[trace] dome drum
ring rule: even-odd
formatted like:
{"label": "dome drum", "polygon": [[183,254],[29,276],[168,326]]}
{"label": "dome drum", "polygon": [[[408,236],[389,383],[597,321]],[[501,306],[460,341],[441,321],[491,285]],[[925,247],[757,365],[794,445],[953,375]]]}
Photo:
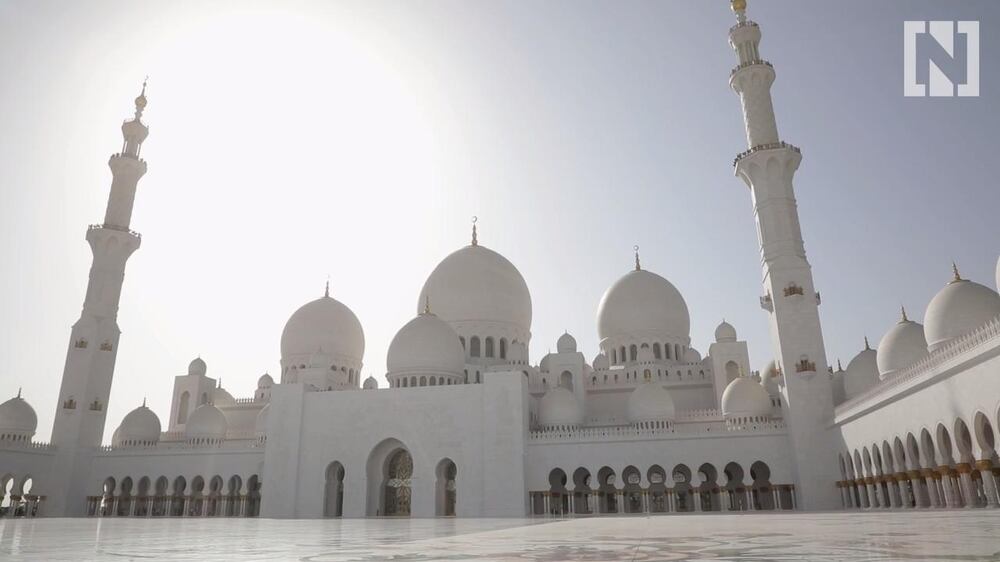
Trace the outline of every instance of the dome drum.
{"label": "dome drum", "polygon": [[661,333],[657,334],[645,334],[638,336],[630,336],[606,338],[600,342],[599,347],[608,359],[611,365],[625,365],[637,362],[641,350],[645,347],[651,351],[655,362],[685,363],[688,349],[689,351],[690,338],[680,339],[674,339],[666,334]]}

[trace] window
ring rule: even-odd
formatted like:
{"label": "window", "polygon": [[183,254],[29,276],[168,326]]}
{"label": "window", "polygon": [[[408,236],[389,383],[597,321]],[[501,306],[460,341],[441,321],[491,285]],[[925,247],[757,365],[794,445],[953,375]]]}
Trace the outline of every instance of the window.
{"label": "window", "polygon": [[487,337],[485,340],[485,357],[490,358],[494,358],[494,341],[492,337]]}
{"label": "window", "polygon": [[470,357],[480,357],[480,340],[478,336],[473,336],[470,340]]}
{"label": "window", "polygon": [[635,344],[632,344],[629,349],[629,359],[632,361],[636,361],[637,357],[637,348]]}
{"label": "window", "polygon": [[501,338],[499,344],[499,355],[500,359],[507,359],[507,343],[505,338]]}

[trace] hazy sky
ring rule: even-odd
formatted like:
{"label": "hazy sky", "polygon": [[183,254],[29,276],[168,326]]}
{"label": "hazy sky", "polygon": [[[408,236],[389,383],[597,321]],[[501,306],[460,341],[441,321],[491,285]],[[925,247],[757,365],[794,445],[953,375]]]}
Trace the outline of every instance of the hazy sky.
{"label": "hazy sky", "polygon": [[[478,214],[481,243],[506,255],[523,273],[533,296],[532,359],[537,362],[565,329],[575,335],[588,359],[597,352],[595,309],[604,290],[632,266],[631,246],[639,243],[644,266],[672,280],[692,311],[692,345],[705,352],[723,316],[749,341],[754,366],[771,357],[765,314],[758,306],[760,265],[749,192],[732,174],[732,157],[746,148],[738,99],[726,82],[736,59],[726,41],[733,17],[725,0],[658,1],[142,2],[24,2],[0,1],[0,260],[0,395],[12,396],[20,385],[40,416],[38,439],[48,441],[71,325],[79,317],[91,259],[85,227],[103,218],[111,178],[106,159],[121,147],[120,123],[129,116],[143,76],[149,75],[147,174],[139,184],[132,227],[143,234],[142,246],[129,261],[119,319],[121,339],[106,435],[146,396],[165,425],[173,381],[199,353],[234,396],[250,396],[260,373],[278,371],[280,333],[291,312],[320,295],[329,274],[332,294],[356,311],[367,337],[364,371],[384,381],[386,349],[395,331],[416,313],[422,282],[441,258],[469,241],[470,217]],[[992,286],[998,253],[1000,192],[994,168],[1000,143],[1000,3],[992,1],[750,1],[749,15],[763,26],[761,53],[777,67],[774,97],[781,137],[804,149],[796,185],[806,247],[823,300],[821,312],[830,361],[851,359],[868,334],[874,344],[896,320],[901,302],[918,319],[957,261],[964,276]],[[981,20],[981,98],[903,98],[903,20]]]}

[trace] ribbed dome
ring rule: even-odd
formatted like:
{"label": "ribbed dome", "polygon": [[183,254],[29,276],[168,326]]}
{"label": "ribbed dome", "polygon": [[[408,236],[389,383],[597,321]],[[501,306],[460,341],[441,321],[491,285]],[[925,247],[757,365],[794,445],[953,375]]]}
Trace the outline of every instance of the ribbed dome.
{"label": "ribbed dome", "polygon": [[532,305],[529,290],[521,274],[513,264],[500,254],[480,245],[470,245],[455,251],[438,264],[426,281],[420,294],[418,310],[422,310],[428,298],[435,314],[446,322],[473,321],[499,322],[512,324],[526,332],[530,331],[532,316]]}
{"label": "ribbed dome", "polygon": [[266,435],[267,427],[267,422],[269,414],[270,404],[267,404],[259,411],[255,419],[255,432],[258,437],[262,437]]}
{"label": "ribbed dome", "polygon": [[598,353],[595,357],[593,361],[593,368],[596,370],[606,370],[610,368],[610,362],[607,356],[602,353]]}
{"label": "ribbed dome", "polygon": [[880,381],[877,355],[881,354],[866,345],[866,348],[856,355],[848,364],[844,377],[844,388],[846,397],[851,398],[870,388]]}
{"label": "ribbed dome", "polygon": [[0,405],[0,435],[6,434],[29,438],[33,437],[36,431],[37,425],[37,416],[33,408],[19,395],[8,400]]}
{"label": "ribbed dome", "polygon": [[722,395],[721,404],[723,413],[726,418],[739,417],[754,417],[769,416],[771,412],[771,401],[767,392],[761,384],[748,377],[737,377],[727,385]]}
{"label": "ribbed dome", "polygon": [[1000,314],[1000,296],[990,288],[968,280],[956,279],[939,291],[927,306],[924,322],[928,349],[932,352],[942,347],[952,340],[974,330]]}
{"label": "ribbed dome", "polygon": [[153,445],[159,441],[161,429],[161,424],[156,414],[144,404],[126,414],[115,433],[115,445]]}
{"label": "ribbed dome", "polygon": [[212,404],[204,404],[195,409],[187,420],[185,427],[185,437],[190,440],[197,439],[213,441],[220,441],[225,438],[228,427],[228,423],[223,413]]}
{"label": "ribbed dome", "polygon": [[188,371],[188,375],[204,376],[207,372],[207,365],[204,360],[199,357],[191,361],[189,365]]}
{"label": "ribbed dome", "polygon": [[635,423],[654,421],[672,421],[675,416],[675,405],[669,392],[662,385],[651,382],[645,382],[635,388],[629,396],[627,408],[629,421]]}
{"label": "ribbed dome", "polygon": [[904,317],[884,335],[879,344],[877,358],[877,366],[880,378],[885,378],[925,357],[928,353],[923,325],[909,320]]}
{"label": "ribbed dome", "polygon": [[390,375],[406,373],[445,373],[455,375],[464,374],[464,352],[458,335],[448,324],[434,314],[423,313],[410,321],[399,330],[390,344],[387,359],[387,365]]}
{"label": "ribbed dome", "polygon": [[266,373],[258,379],[257,386],[258,389],[262,389],[271,388],[274,384],[274,379],[268,374]]}
{"label": "ribbed dome", "polygon": [[558,338],[557,343],[557,349],[558,353],[573,353],[577,352],[577,343],[574,337],[567,332]]}
{"label": "ribbed dome", "polygon": [[551,353],[544,355],[539,364],[539,370],[542,372],[549,372],[549,367],[551,359]]}
{"label": "ribbed dome", "polygon": [[283,361],[294,358],[304,360],[319,352],[360,363],[363,359],[365,340],[362,327],[357,317],[347,306],[328,296],[324,296],[300,307],[287,322],[281,337],[281,352]]}
{"label": "ribbed dome", "polygon": [[375,390],[379,388],[377,380],[372,376],[368,376],[363,383],[363,390]]}
{"label": "ribbed dome", "polygon": [[669,281],[654,273],[644,270],[634,270],[619,279],[604,293],[598,308],[598,332],[601,339],[624,336],[635,336],[647,333],[657,333],[685,341],[689,341],[690,321],[688,309],[684,300],[679,292]]}
{"label": "ribbed dome", "polygon": [[563,387],[553,387],[548,390],[540,401],[539,410],[540,408],[539,418],[541,426],[579,425],[582,421],[582,413],[578,402],[574,394],[569,390]]}
{"label": "ribbed dome", "polygon": [[726,321],[721,322],[715,330],[715,340],[719,343],[731,343],[737,341],[737,333],[734,327]]}

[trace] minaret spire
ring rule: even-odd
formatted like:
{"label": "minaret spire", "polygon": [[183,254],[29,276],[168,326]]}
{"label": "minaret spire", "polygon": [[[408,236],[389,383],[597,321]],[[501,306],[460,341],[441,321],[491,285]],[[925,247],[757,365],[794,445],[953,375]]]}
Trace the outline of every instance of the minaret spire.
{"label": "minaret spire", "polygon": [[805,250],[793,183],[794,175],[802,159],[800,149],[780,141],[770,89],[775,79],[775,68],[759,54],[761,31],[758,24],[746,18],[746,0],[730,0],[738,22],[729,29],[729,42],[736,55],[737,64],[730,74],[730,86],[740,96],[747,147],[734,161],[735,172],[750,190],[760,247],[763,293],[769,297],[761,299],[761,305],[768,313],[774,355],[784,368],[783,415],[788,425],[789,442],[796,466],[796,493],[805,509],[830,509],[840,504],[834,484],[838,479],[835,439],[828,428],[833,418],[833,389],[829,377],[816,375],[829,371],[818,310],[819,298]]}
{"label": "minaret spire", "polygon": [[330,298],[330,284],[329,275],[328,277],[325,284],[324,297]]}
{"label": "minaret spire", "polygon": [[478,220],[478,216],[472,216],[472,237],[471,246],[478,246],[477,226],[476,224]]}
{"label": "minaret spire", "polygon": [[950,282],[953,283],[963,281],[956,263],[952,260],[952,264],[953,280]]}
{"label": "minaret spire", "polygon": [[905,306],[901,305],[901,322],[907,322],[908,320],[907,314],[905,308]]}
{"label": "minaret spire", "polygon": [[[135,115],[121,126],[123,141],[122,151],[111,156],[108,163],[112,173],[112,182],[103,224],[91,225],[86,234],[93,256],[81,317],[72,327],[60,390],[57,401],[51,441],[57,448],[53,472],[49,481],[47,509],[51,515],[68,516],[83,515],[79,500],[89,466],[89,452],[102,444],[120,335],[117,319],[127,260],[141,244],[141,236],[130,229],[130,225],[138,181],[147,171],[146,162],[140,158],[140,148],[148,133],[148,127],[140,121],[147,104],[145,81],[142,91],[135,101]],[[85,410],[64,406],[77,401],[90,405]]]}
{"label": "minaret spire", "polygon": [[639,254],[639,247],[640,246],[636,245],[632,248],[634,249],[635,263],[635,271],[640,271],[641,269]]}

